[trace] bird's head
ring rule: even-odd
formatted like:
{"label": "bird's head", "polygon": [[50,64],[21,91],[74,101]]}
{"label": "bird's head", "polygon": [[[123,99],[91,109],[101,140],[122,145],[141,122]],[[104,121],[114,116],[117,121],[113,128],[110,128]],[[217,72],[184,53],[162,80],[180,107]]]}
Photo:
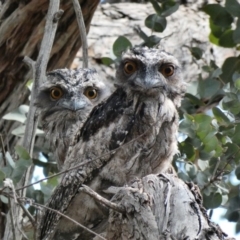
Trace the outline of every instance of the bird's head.
{"label": "bird's head", "polygon": [[63,117],[65,121],[72,119],[82,119],[86,117],[93,107],[101,101],[111,93],[109,89],[104,82],[100,80],[95,70],[89,69],[78,69],[74,70],[64,69],[57,69],[47,74],[47,79],[44,83],[40,88],[38,92],[37,96],[35,100],[35,104],[39,110],[40,114],[42,120],[56,121],[60,121]]}
{"label": "bird's head", "polygon": [[176,58],[170,54],[166,52],[159,49],[152,49],[145,47],[137,47],[132,49],[131,49],[122,54],[122,57],[116,73],[116,85],[128,89],[132,91],[136,91],[143,94],[155,96],[157,97],[160,94],[164,94],[170,98],[174,98],[178,95],[182,95],[185,91],[186,87],[186,83],[183,81],[180,66]]}

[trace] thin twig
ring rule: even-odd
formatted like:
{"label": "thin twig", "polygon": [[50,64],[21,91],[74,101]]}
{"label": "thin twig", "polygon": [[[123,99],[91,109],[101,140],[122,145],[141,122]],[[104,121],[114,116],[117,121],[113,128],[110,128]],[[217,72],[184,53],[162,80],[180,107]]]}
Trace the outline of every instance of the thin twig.
{"label": "thin twig", "polygon": [[3,159],[4,165],[5,167],[7,165],[6,158],[6,154],[4,146],[3,137],[2,139],[2,134],[0,134],[0,144],[1,146]]}
{"label": "thin twig", "polygon": [[93,198],[107,207],[108,207],[120,213],[124,213],[126,212],[124,208],[123,207],[108,200],[100,195],[94,191],[89,187],[83,184],[80,188],[79,190],[87,194]]}
{"label": "thin twig", "polygon": [[9,196],[8,198],[8,202],[10,215],[12,230],[12,232],[13,240],[16,240],[15,224],[14,222],[13,211],[11,204],[11,200]]}
{"label": "thin twig", "polygon": [[44,205],[36,203],[30,200],[30,202],[27,198],[23,198],[26,199],[22,201],[27,201],[31,206],[43,208],[49,210],[58,214],[65,218],[74,223],[85,230],[104,240],[108,240],[106,239],[100,235],[91,230],[78,222],[64,214],[54,209],[48,207]]}
{"label": "thin twig", "polygon": [[35,220],[31,214],[25,207],[21,202],[19,199],[19,198],[18,196],[17,201],[18,203],[23,210],[26,215],[29,219],[33,227],[35,227],[35,225],[36,227]]}
{"label": "thin twig", "polygon": [[[228,166],[233,159],[234,158],[230,158],[226,163],[222,169],[218,171],[220,172],[219,173],[215,175],[213,175],[213,176],[208,183],[204,185],[201,189],[201,191],[202,191],[212,184],[213,183],[218,180],[221,175],[226,167]],[[218,167],[220,163],[220,160],[218,164],[217,162],[217,167],[215,167],[214,171],[217,170]],[[234,154],[236,155],[240,150],[239,150]]]}
{"label": "thin twig", "polygon": [[[108,240],[107,239],[91,230],[73,219],[62,213],[54,209],[48,207],[44,205],[36,203],[31,199],[26,197],[18,197],[18,204],[21,205],[23,204],[21,202],[27,203],[31,206],[35,207],[36,209],[43,208],[54,212],[58,214],[72,222],[79,226],[85,230],[104,240]],[[14,198],[12,197],[14,196],[9,193],[3,192],[2,194],[10,199],[10,198]]]}
{"label": "thin twig", "polygon": [[[57,21],[59,17],[59,6],[60,0],[50,0],[46,23],[45,27],[44,34],[39,53],[36,63],[26,56],[25,60],[26,64],[32,68],[33,76],[34,81],[31,95],[32,97],[30,102],[30,106],[27,118],[25,132],[23,140],[23,146],[29,153],[32,158],[33,152],[33,148],[37,126],[38,121],[38,117],[36,114],[36,108],[33,103],[33,101],[42,82],[46,75],[47,64],[49,60],[52,47],[57,27]],[[10,218],[14,218],[15,222],[13,227],[14,231],[11,233],[5,230],[5,234],[12,234],[11,239],[13,238],[22,239],[23,233],[18,226],[23,214],[23,209],[10,200],[12,204],[12,210],[10,213]],[[31,166],[24,172],[23,176],[17,185],[17,187],[24,186],[29,182],[30,174],[32,166]],[[22,191],[18,194],[22,197],[26,196],[26,189],[22,187]],[[11,238],[8,236],[9,240]],[[6,239],[6,237],[3,238]]]}
{"label": "thin twig", "polygon": [[83,16],[82,13],[81,7],[78,0],[72,0],[74,8],[76,15],[77,20],[79,28],[81,40],[82,42],[82,48],[83,64],[83,68],[87,68],[88,66],[88,49],[87,36],[86,29]]}
{"label": "thin twig", "polygon": [[38,116],[36,114],[36,108],[33,103],[33,101],[37,93],[39,88],[46,76],[47,65],[50,57],[50,54],[54,40],[57,27],[58,20],[60,16],[59,6],[60,0],[51,0],[49,6],[45,28],[43,37],[38,57],[34,65],[34,61],[27,57],[24,58],[24,60],[28,66],[31,66],[33,73],[33,86],[31,94],[32,98],[31,99],[30,106],[26,123],[26,127],[23,141],[23,147],[26,148],[32,158],[33,147],[38,120]]}

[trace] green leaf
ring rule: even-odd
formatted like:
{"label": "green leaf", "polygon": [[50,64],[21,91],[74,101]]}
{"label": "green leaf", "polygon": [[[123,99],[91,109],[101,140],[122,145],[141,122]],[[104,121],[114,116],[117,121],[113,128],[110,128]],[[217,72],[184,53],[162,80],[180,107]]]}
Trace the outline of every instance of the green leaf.
{"label": "green leaf", "polygon": [[127,50],[127,49],[132,47],[132,45],[130,41],[125,37],[123,36],[119,36],[113,44],[113,54],[114,52],[115,56],[120,57],[122,53],[123,52]]}
{"label": "green leaf", "polygon": [[108,57],[104,57],[100,59],[102,60],[101,61],[104,65],[108,66],[112,64],[113,62],[114,64],[114,60]]}
{"label": "green leaf", "polygon": [[33,81],[33,79],[29,80],[28,81],[26,84],[27,88],[31,91],[32,91]]}
{"label": "green leaf", "polygon": [[155,46],[156,45],[160,43],[161,39],[162,38],[160,38],[155,35],[154,35],[147,37],[147,39],[145,40],[145,44],[144,45],[150,48]]}
{"label": "green leaf", "polygon": [[184,133],[193,138],[194,138],[195,134],[194,130],[193,132],[194,119],[191,115],[185,114],[184,113],[184,118],[180,123],[179,128],[180,132]]}
{"label": "green leaf", "polygon": [[204,114],[198,114],[194,116],[194,119],[195,121],[198,125],[199,126],[198,129],[206,129],[210,124],[212,120],[213,119],[209,116]]}
{"label": "green leaf", "polygon": [[[199,171],[196,176],[197,184],[201,186],[205,186],[203,185],[207,184],[208,180],[208,176],[203,172],[201,172]],[[204,161],[202,162],[206,162],[208,161]]]}
{"label": "green leaf", "polygon": [[192,55],[198,60],[202,58],[203,51],[199,48],[197,47],[191,47],[193,48],[189,48],[191,52]]}
{"label": "green leaf", "polygon": [[240,17],[240,5],[238,1],[236,0],[226,0],[225,7],[228,12],[233,16],[236,17]]}
{"label": "green leaf", "polygon": [[240,102],[237,100],[234,100],[226,102],[224,101],[223,100],[222,105],[225,110],[228,110],[234,114],[238,114],[240,111]]}
{"label": "green leaf", "polygon": [[149,0],[151,3],[155,11],[158,15],[161,15],[162,11],[162,7],[160,6],[156,0]]}
{"label": "green leaf", "polygon": [[235,128],[235,132],[232,138],[232,141],[237,144],[239,145],[240,143],[240,124],[237,124]]}
{"label": "green leaf", "polygon": [[202,99],[203,98],[209,98],[213,96],[219,90],[221,86],[220,82],[216,80],[211,78],[207,78],[207,79],[199,81],[198,88],[198,92]]}
{"label": "green leaf", "polygon": [[165,5],[163,2],[163,10],[161,14],[161,16],[165,17],[169,16],[173,13],[177,11],[179,7],[179,3],[177,3],[174,1],[170,2],[172,1],[167,1],[169,2],[165,2]]}
{"label": "green leaf", "polygon": [[163,32],[166,27],[167,23],[166,18],[158,16],[159,15],[153,14],[151,15],[150,15],[145,19],[145,23],[146,27],[147,27],[153,30],[154,31],[159,32]]}
{"label": "green leaf", "polygon": [[232,26],[231,25],[233,21],[233,17],[227,12],[225,8],[218,4],[207,4],[203,9],[211,18],[214,24],[224,28],[228,28]]}
{"label": "green leaf", "polygon": [[240,157],[240,150],[239,146],[234,143],[230,143],[228,142],[225,146],[224,144],[225,149],[227,146],[227,149],[222,157],[225,159],[233,158],[235,161],[236,163]]}
{"label": "green leaf", "polygon": [[234,85],[238,91],[239,89],[240,91],[240,79],[236,79],[238,80],[234,81]]}
{"label": "green leaf", "polygon": [[197,163],[201,171],[204,171],[207,167],[208,169],[209,165],[208,161],[204,161],[200,159],[198,159],[198,163]]}
{"label": "green leaf", "polygon": [[215,152],[212,151],[214,150],[218,147],[219,143],[217,138],[212,133],[208,133],[210,134],[206,134],[208,135],[203,139],[204,149],[207,153],[210,153],[213,157],[215,153]]}
{"label": "green leaf", "polygon": [[211,29],[211,33],[217,40],[218,42],[218,40],[221,36],[225,30],[225,29],[215,24],[214,23],[212,19],[210,17],[209,21],[210,29]]}
{"label": "green leaf", "polygon": [[12,130],[11,134],[12,134],[19,137],[23,137],[25,132],[25,125],[20,125],[22,126],[19,126],[16,128]]}
{"label": "green leaf", "polygon": [[204,206],[208,209],[212,209],[216,208],[220,206],[222,202],[222,195],[219,193],[212,193],[208,196],[204,194],[203,195],[203,200]]}
{"label": "green leaf", "polygon": [[0,198],[2,202],[8,205],[8,198],[4,197],[6,196],[0,195]]}
{"label": "green leaf", "polygon": [[18,154],[21,159],[27,160],[31,160],[30,156],[26,149],[23,147],[19,145],[18,144],[15,148],[16,153]]}
{"label": "green leaf", "polygon": [[183,142],[179,144],[179,148],[181,153],[185,153],[187,157],[187,159],[193,161],[195,158],[195,150],[193,146],[189,143],[185,142]]}
{"label": "green leaf", "polygon": [[237,21],[237,25],[236,23],[237,26],[233,33],[233,39],[236,44],[239,43],[240,43],[240,16]]}
{"label": "green leaf", "polygon": [[197,169],[195,165],[194,164],[190,164],[186,163],[185,165],[185,169],[191,179],[194,179],[196,175],[197,171]]}
{"label": "green leaf", "polygon": [[29,109],[29,106],[25,105],[21,105],[18,109],[16,109],[9,113],[3,116],[3,119],[17,121],[23,123],[26,121],[26,115]]}
{"label": "green leaf", "polygon": [[233,38],[233,30],[229,29],[230,30],[227,30],[223,33],[219,39],[219,45],[223,47],[230,48],[234,47],[236,45]]}
{"label": "green leaf", "polygon": [[12,168],[14,169],[16,166],[14,160],[13,160],[11,155],[10,155],[8,151],[7,151],[5,156],[7,161]]}
{"label": "green leaf", "polygon": [[240,73],[240,58],[238,57],[228,57],[223,64],[222,69],[223,72],[222,73],[220,76],[222,80],[226,83],[228,83],[232,81],[232,77],[235,72],[236,72]]}
{"label": "green leaf", "polygon": [[20,160],[16,161],[16,167],[13,172],[12,174],[12,178],[15,183],[19,182],[22,177],[29,166],[31,166],[32,162],[32,161],[27,160],[23,159],[18,159]]}
{"label": "green leaf", "polygon": [[214,107],[212,110],[215,117],[220,124],[230,123],[230,122],[229,118],[225,115],[221,109],[217,107]]}
{"label": "green leaf", "polygon": [[0,170],[0,188],[4,187],[3,186],[3,181],[6,177],[5,173],[4,172]]}
{"label": "green leaf", "polygon": [[212,31],[209,35],[209,41],[214,44],[218,46],[219,46],[219,39],[213,35]]}
{"label": "green leaf", "polygon": [[227,218],[229,222],[237,222],[238,221],[240,217],[238,212],[236,211],[231,212],[228,216],[228,218]]}

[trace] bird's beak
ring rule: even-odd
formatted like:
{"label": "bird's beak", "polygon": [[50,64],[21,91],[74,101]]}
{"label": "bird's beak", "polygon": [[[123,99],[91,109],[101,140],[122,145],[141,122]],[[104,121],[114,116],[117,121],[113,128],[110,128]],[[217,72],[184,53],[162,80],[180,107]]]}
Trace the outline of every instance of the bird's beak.
{"label": "bird's beak", "polygon": [[159,77],[158,77],[152,76],[154,77],[147,77],[143,83],[145,88],[146,89],[150,89],[162,87],[163,83]]}
{"label": "bird's beak", "polygon": [[85,108],[87,103],[86,102],[84,99],[78,98],[73,98],[68,100],[66,99],[61,99],[63,100],[58,103],[58,104],[65,108],[70,110],[75,111]]}
{"label": "bird's beak", "polygon": [[142,88],[146,90],[149,90],[163,87],[164,83],[164,80],[158,75],[151,75],[149,76],[148,76],[144,79],[137,79],[135,82],[135,84]]}

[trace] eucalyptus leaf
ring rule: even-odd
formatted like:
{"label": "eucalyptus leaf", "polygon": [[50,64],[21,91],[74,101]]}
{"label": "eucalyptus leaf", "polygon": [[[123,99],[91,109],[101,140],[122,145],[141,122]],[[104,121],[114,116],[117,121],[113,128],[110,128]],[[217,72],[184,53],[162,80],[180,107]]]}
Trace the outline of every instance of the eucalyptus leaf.
{"label": "eucalyptus leaf", "polygon": [[207,4],[203,9],[211,18],[214,24],[224,28],[226,28],[230,27],[233,21],[233,17],[228,13],[226,9],[219,4]]}
{"label": "eucalyptus leaf", "polygon": [[132,45],[130,41],[125,37],[123,36],[119,36],[116,40],[113,45],[113,54],[114,52],[115,56],[120,57],[122,53],[123,52],[127,50],[127,49],[132,47]]}
{"label": "eucalyptus leaf", "polygon": [[149,15],[145,20],[145,23],[146,27],[147,27],[153,30],[154,31],[159,32],[163,32],[166,27],[167,23],[166,18],[164,17],[159,16],[156,14],[151,14],[153,15]]}
{"label": "eucalyptus leaf", "polygon": [[222,80],[226,83],[228,83],[233,80],[232,79],[233,74],[236,72],[240,73],[240,58],[238,57],[228,57],[223,64],[222,69],[223,72],[222,73],[220,76]]}
{"label": "eucalyptus leaf", "polygon": [[204,194],[203,195],[203,202],[204,206],[208,209],[212,209],[216,208],[220,206],[222,202],[222,196],[221,194],[217,192],[218,193],[212,193],[208,196]]}
{"label": "eucalyptus leaf", "polygon": [[8,200],[9,202],[8,198],[4,197],[6,196],[0,195],[0,197],[1,201],[7,205],[8,205]]}
{"label": "eucalyptus leaf", "polygon": [[236,45],[236,44],[233,37],[233,32],[234,34],[233,30],[229,29],[227,30],[223,33],[219,39],[219,45],[223,47],[232,48]]}
{"label": "eucalyptus leaf", "polygon": [[26,121],[26,112],[23,110],[26,110],[26,107],[21,107],[21,106],[17,109],[16,109],[9,113],[3,116],[3,119],[17,121],[23,123]]}
{"label": "eucalyptus leaf", "polygon": [[16,166],[14,161],[12,157],[8,151],[7,151],[5,155],[6,159],[10,166],[14,169]]}
{"label": "eucalyptus leaf", "polygon": [[19,145],[18,144],[15,148],[16,153],[18,154],[21,159],[30,160],[31,160],[30,156],[26,149],[23,147]]}
{"label": "eucalyptus leaf", "polygon": [[25,125],[22,125],[12,130],[11,134],[12,134],[19,137],[23,137],[25,132]]}
{"label": "eucalyptus leaf", "polygon": [[155,11],[158,15],[161,15],[162,11],[162,7],[160,6],[156,0],[149,0],[151,3]]}
{"label": "eucalyptus leaf", "polygon": [[240,15],[237,21],[236,28],[233,32],[233,40],[235,44],[240,43]]}
{"label": "eucalyptus leaf", "polygon": [[230,120],[229,119],[222,110],[218,107],[214,107],[212,110],[214,115],[218,122],[218,123],[222,124],[226,124],[230,123]]}
{"label": "eucalyptus leaf", "polygon": [[173,4],[167,5],[168,4],[163,4],[163,10],[161,14],[161,16],[165,17],[169,16],[178,10],[179,6],[179,3],[173,2],[171,3]]}
{"label": "eucalyptus leaf", "polygon": [[196,47],[192,47],[191,49],[190,47],[191,54],[198,60],[202,58],[203,52],[200,48]]}
{"label": "eucalyptus leaf", "polygon": [[239,1],[235,0],[226,0],[225,6],[226,10],[233,16],[236,17],[240,17],[240,5]]}
{"label": "eucalyptus leaf", "polygon": [[114,64],[114,60],[108,57],[104,57],[100,59],[102,60],[101,61],[104,65],[108,66],[112,64],[113,62]]}

